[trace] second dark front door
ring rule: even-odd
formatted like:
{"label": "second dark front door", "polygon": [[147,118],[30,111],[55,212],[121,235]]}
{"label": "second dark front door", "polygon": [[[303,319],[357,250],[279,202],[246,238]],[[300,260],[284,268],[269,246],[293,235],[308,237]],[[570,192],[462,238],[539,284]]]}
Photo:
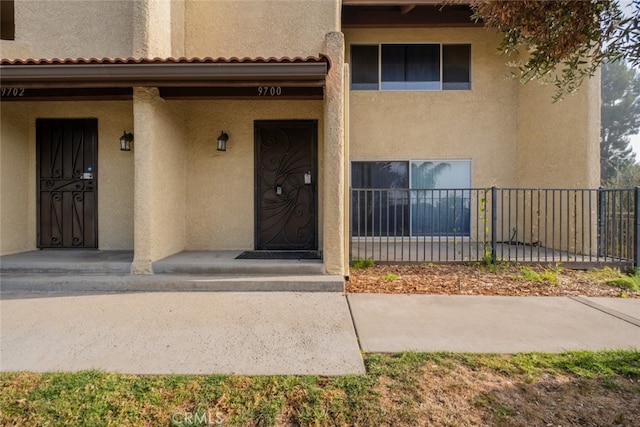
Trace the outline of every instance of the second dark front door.
{"label": "second dark front door", "polygon": [[38,248],[97,248],[97,119],[37,119],[36,124],[36,142],[38,205]]}
{"label": "second dark front door", "polygon": [[314,250],[318,249],[317,238],[317,187],[316,183],[317,173],[316,168],[317,160],[317,120],[294,120],[292,121],[256,121],[254,126],[255,136],[255,160],[256,250]]}

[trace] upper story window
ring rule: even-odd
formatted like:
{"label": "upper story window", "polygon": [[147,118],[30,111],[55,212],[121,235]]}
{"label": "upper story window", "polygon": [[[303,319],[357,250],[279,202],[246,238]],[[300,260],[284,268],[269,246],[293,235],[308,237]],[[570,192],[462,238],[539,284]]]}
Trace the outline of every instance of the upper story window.
{"label": "upper story window", "polygon": [[15,36],[14,9],[14,0],[0,0],[0,39],[5,40],[14,40]]}
{"label": "upper story window", "polygon": [[351,90],[469,90],[471,86],[470,72],[471,64],[471,46],[467,44],[383,44],[379,45],[351,45],[351,71],[352,79]]}

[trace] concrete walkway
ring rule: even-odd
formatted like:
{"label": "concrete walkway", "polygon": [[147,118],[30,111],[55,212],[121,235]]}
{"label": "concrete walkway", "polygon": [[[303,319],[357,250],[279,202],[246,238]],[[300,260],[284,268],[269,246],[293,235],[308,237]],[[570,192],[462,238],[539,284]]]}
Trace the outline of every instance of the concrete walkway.
{"label": "concrete walkway", "polygon": [[283,292],[247,293],[197,292],[95,294],[65,295],[29,293],[15,294],[3,292],[0,302],[1,333],[0,348],[0,370],[5,371],[69,371],[96,369],[125,373],[154,374],[307,374],[332,375],[364,373],[364,367],[345,297],[339,293],[289,293]]}
{"label": "concrete walkway", "polygon": [[624,349],[640,349],[640,299],[557,297],[508,297],[352,294],[345,296],[336,292],[314,293],[270,292],[265,293],[219,292],[124,293],[108,294],[84,293],[76,295],[30,292],[19,293],[3,291],[0,295],[0,370],[72,371],[92,368],[115,372],[155,374],[171,373],[280,374],[317,374],[324,375],[361,374],[365,370],[360,352],[436,351],[505,352]]}
{"label": "concrete walkway", "polygon": [[574,350],[640,349],[640,299],[589,298],[577,297],[522,297],[350,294],[348,298],[362,349],[366,352],[432,351],[513,353],[518,352],[557,352]]}

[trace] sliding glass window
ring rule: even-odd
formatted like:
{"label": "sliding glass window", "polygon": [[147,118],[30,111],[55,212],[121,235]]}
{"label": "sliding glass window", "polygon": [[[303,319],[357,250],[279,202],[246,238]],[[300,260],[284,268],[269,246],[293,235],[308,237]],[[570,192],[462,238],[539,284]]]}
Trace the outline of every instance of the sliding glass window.
{"label": "sliding glass window", "polygon": [[417,160],[413,161],[353,161],[351,166],[352,208],[352,232],[354,236],[414,236],[447,235],[468,236],[470,232],[470,204],[471,162],[467,160],[451,160],[443,161]]}
{"label": "sliding glass window", "polygon": [[466,44],[382,44],[380,45],[351,45],[350,61],[351,73],[351,90],[425,90],[469,90],[471,86],[471,46]]}

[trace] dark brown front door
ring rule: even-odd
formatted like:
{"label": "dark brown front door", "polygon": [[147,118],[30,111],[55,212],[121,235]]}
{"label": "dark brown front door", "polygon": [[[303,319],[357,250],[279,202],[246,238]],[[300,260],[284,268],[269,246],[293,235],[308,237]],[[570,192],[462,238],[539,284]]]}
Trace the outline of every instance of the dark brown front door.
{"label": "dark brown front door", "polygon": [[97,248],[97,119],[37,119],[36,125],[37,190],[38,194],[38,248]]}
{"label": "dark brown front door", "polygon": [[292,121],[255,121],[255,158],[256,250],[317,250],[317,173],[316,168],[317,160],[317,121],[313,120]]}

